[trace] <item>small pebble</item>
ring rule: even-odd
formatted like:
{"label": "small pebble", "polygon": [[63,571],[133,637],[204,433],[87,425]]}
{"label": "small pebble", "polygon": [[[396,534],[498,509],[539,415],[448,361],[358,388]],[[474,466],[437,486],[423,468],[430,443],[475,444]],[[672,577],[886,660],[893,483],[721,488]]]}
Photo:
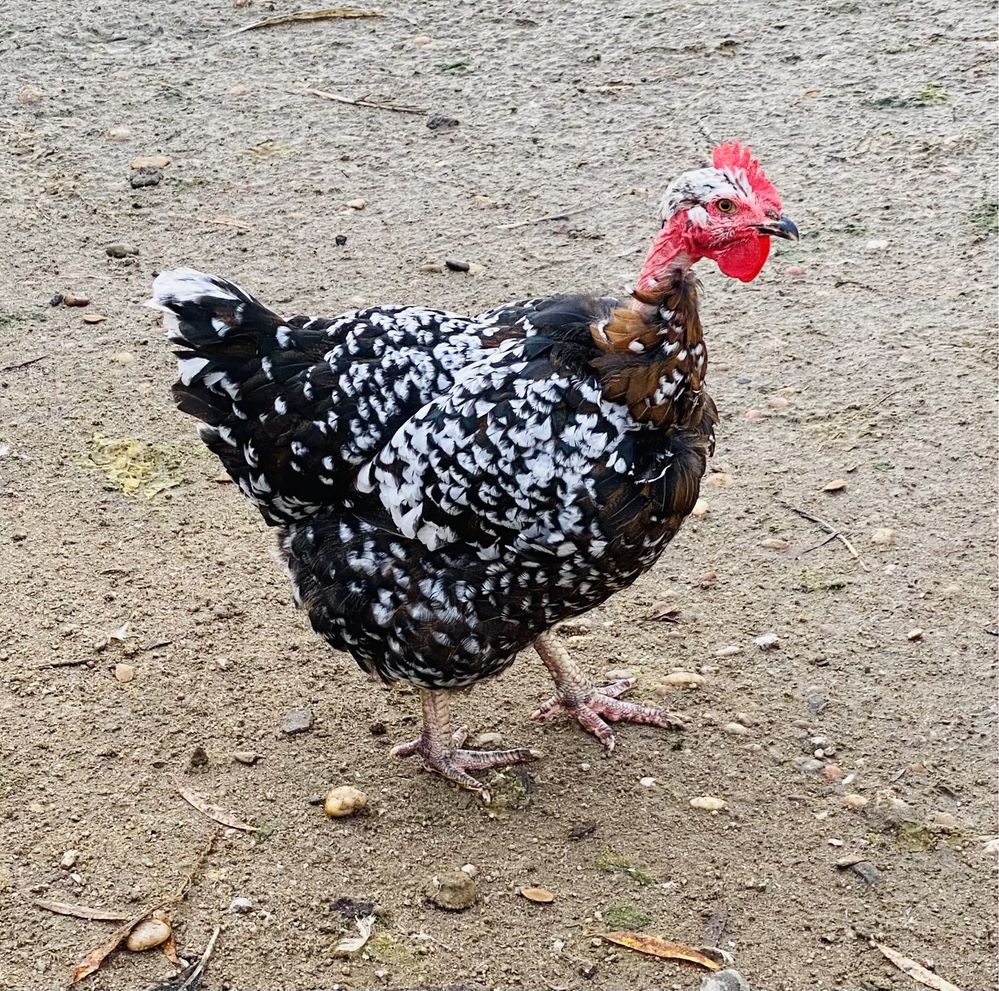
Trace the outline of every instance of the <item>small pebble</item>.
{"label": "small pebble", "polygon": [[164,177],[161,169],[151,166],[147,166],[136,170],[130,176],[130,186],[135,189],[158,186]]}
{"label": "small pebble", "polygon": [[424,889],[424,896],[434,905],[448,911],[462,911],[472,906],[479,899],[479,891],[474,881],[464,872],[456,871],[433,878]]}
{"label": "small pebble", "polygon": [[634,672],[628,669],[611,669],[606,672],[605,676],[610,682],[614,682],[622,680],[633,680],[635,676]]}
{"label": "small pebble", "polygon": [[906,638],[910,641],[920,641],[923,637],[924,631],[920,628],[913,628],[906,633]]}
{"label": "small pebble", "polygon": [[467,875],[468,877],[473,878],[478,875],[478,868],[471,864],[466,864],[461,867],[461,871]]}
{"label": "small pebble", "polygon": [[691,516],[695,518],[704,518],[710,511],[710,506],[708,502],[702,498],[698,498],[691,512]]}
{"label": "small pebble", "polygon": [[775,649],[779,644],[779,638],[774,632],[769,632],[754,638],[754,642],[760,649],[765,651]]}
{"label": "small pebble", "polygon": [[135,675],[135,670],[131,665],[121,662],[115,664],[114,671],[114,677],[120,683],[124,684],[133,680]]}
{"label": "small pebble", "polygon": [[348,240],[347,235],[341,234],[337,234],[335,237],[335,245],[341,247],[346,245]]}
{"label": "small pebble", "polygon": [[479,747],[494,747],[499,745],[502,741],[502,734],[495,732],[487,732],[478,735],[474,741],[475,745]]}
{"label": "small pebble", "polygon": [[362,198],[357,198],[346,201],[345,205],[351,209],[359,211],[366,209],[368,202]]}
{"label": "small pebble", "polygon": [[453,258],[445,258],[444,264],[447,269],[454,272],[468,272],[470,268],[470,262],[461,259]]}
{"label": "small pebble", "polygon": [[805,275],[806,271],[803,267],[795,265],[786,267],[785,272],[786,275],[794,277],[801,277]]}
{"label": "small pebble", "polygon": [[655,778],[647,776],[640,779],[639,783],[643,787],[647,788],[651,788],[655,786],[657,782]]}
{"label": "small pebble", "polygon": [[439,132],[442,131],[450,130],[458,126],[460,122],[457,118],[441,113],[432,113],[427,116],[426,125],[431,131]]}
{"label": "small pebble", "polygon": [[734,736],[743,736],[747,735],[751,732],[748,727],[737,722],[730,722],[723,725],[722,729],[726,734]]}
{"label": "small pebble", "polygon": [[64,306],[71,307],[84,307],[90,305],[90,299],[86,296],[68,293],[61,296],[61,301]]}
{"label": "small pebble", "polygon": [[83,322],[87,324],[96,324],[104,321],[108,318],[103,314],[95,312],[83,315]]}
{"label": "small pebble", "polygon": [[871,537],[872,543],[879,546],[889,546],[895,542],[895,531],[890,528],[878,528],[873,531]]}
{"label": "small pebble", "polygon": [[124,243],[112,243],[105,248],[106,253],[109,257],[121,259],[128,257],[136,256],[140,253],[137,247]]}
{"label": "small pebble", "polygon": [[311,730],[314,724],[314,717],[312,711],[308,709],[296,709],[288,712],[284,718],[281,727],[281,731],[289,736],[303,733]]}
{"label": "small pebble", "polygon": [[763,413],[756,409],[748,409],[744,415],[744,419],[748,421],[759,421],[763,419]]}
{"label": "small pebble", "polygon": [[65,869],[69,869],[76,865],[80,853],[76,850],[67,850],[63,855],[60,862],[61,867]]}
{"label": "small pebble", "polygon": [[155,155],[140,156],[133,159],[130,163],[130,167],[134,170],[139,170],[148,168],[161,169],[167,167],[170,163],[170,159],[160,154],[153,154]]}
{"label": "small pebble", "polygon": [[130,140],[131,136],[131,132],[128,127],[121,125],[117,125],[112,127],[107,131],[105,136],[109,140],[122,142]]}
{"label": "small pebble", "polygon": [[419,270],[424,273],[431,274],[441,274],[444,270],[443,265],[436,263],[426,263],[428,264],[421,265]]}
{"label": "small pebble", "polygon": [[708,811],[719,811],[726,808],[727,804],[723,799],[708,795],[692,798],[689,802],[690,807],[701,810]]}
{"label": "small pebble", "polygon": [[250,913],[254,907],[252,900],[245,897],[240,896],[232,899],[230,903],[228,911],[233,914],[239,914],[244,915]]}
{"label": "small pebble", "polygon": [[767,549],[780,550],[787,549],[790,545],[788,540],[781,538],[766,538],[760,541],[760,546]]}
{"label": "small pebble", "polygon": [[232,754],[233,760],[245,765],[252,765],[261,759],[261,755],[254,751],[237,751]]}
{"label": "small pebble", "polygon": [[127,949],[134,952],[139,952],[160,946],[168,940],[172,933],[171,927],[165,916],[158,912],[157,916],[141,920],[132,930],[127,937],[126,944]]}
{"label": "small pebble", "polygon": [[352,816],[366,808],[368,800],[366,794],[353,786],[341,786],[332,789],[327,793],[324,803],[324,811],[327,816],[336,818]]}
{"label": "small pebble", "polygon": [[847,488],[847,483],[842,479],[834,479],[823,486],[822,491],[828,493],[833,493],[842,491]]}
{"label": "small pebble", "polygon": [[715,650],[714,657],[725,658],[737,655],[741,653],[743,649],[739,646],[733,645],[728,645]]}
{"label": "small pebble", "polygon": [[707,484],[712,487],[719,488],[728,488],[735,485],[735,479],[733,475],[723,472],[710,473],[707,479]]}
{"label": "small pebble", "polygon": [[527,900],[537,903],[545,904],[552,903],[555,899],[554,893],[544,888],[538,887],[524,887],[520,889],[520,894]]}
{"label": "small pebble", "polygon": [[861,861],[850,866],[850,870],[859,876],[867,885],[874,885],[880,883],[883,879],[880,871],[871,863],[865,861]]}
{"label": "small pebble", "polygon": [[959,822],[953,814],[943,811],[932,812],[927,821],[928,828],[935,831],[950,832],[957,832],[960,828]]}
{"label": "small pebble", "polygon": [[54,307],[58,306],[62,304],[64,299],[63,295],[57,293],[50,298],[48,302],[48,306]]}
{"label": "small pebble", "polygon": [[247,86],[240,84],[232,86],[228,91],[228,95],[236,97],[241,97],[249,95],[250,90]]}
{"label": "small pebble", "polygon": [[319,793],[313,793],[308,796],[307,801],[310,806],[319,806],[324,804],[325,796]]}
{"label": "small pebble", "polygon": [[209,758],[205,749],[200,745],[195,747],[189,759],[189,768],[195,769],[209,766]]}
{"label": "small pebble", "polygon": [[830,782],[838,781],[843,777],[843,773],[842,769],[835,765],[829,764],[825,764],[818,773],[823,780]]}
{"label": "small pebble", "polygon": [[889,244],[888,240],[884,239],[873,239],[865,242],[865,250],[872,251],[881,251],[887,248]]}
{"label": "small pebble", "polygon": [[703,676],[693,672],[678,670],[665,675],[662,679],[662,684],[670,686],[698,687],[704,685],[706,680]]}
{"label": "small pebble", "polygon": [[472,202],[474,206],[480,209],[487,209],[496,208],[498,204],[490,197],[482,195],[473,196]]}
{"label": "small pebble", "polygon": [[772,409],[779,412],[785,410],[790,406],[790,402],[786,397],[778,396],[773,396],[768,399],[768,406]]}
{"label": "small pebble", "polygon": [[17,94],[17,102],[26,106],[35,105],[41,102],[43,95],[42,91],[37,87],[28,85],[21,87]]}
{"label": "small pebble", "polygon": [[843,795],[842,801],[844,805],[850,808],[859,809],[863,808],[869,803],[869,799],[865,796],[854,793]]}

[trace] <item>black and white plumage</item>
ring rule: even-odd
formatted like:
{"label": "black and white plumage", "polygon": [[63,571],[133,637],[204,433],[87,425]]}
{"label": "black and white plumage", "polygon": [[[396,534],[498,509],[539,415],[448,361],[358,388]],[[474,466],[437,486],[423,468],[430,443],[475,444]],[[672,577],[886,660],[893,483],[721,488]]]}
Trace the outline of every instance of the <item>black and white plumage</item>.
{"label": "black and white plumage", "polygon": [[201,436],[268,523],[276,527],[298,601],[320,635],[386,681],[405,681],[421,689],[425,722],[420,739],[395,748],[400,756],[419,754],[425,767],[489,798],[470,771],[533,759],[532,750],[481,752],[461,749],[462,734],[449,735],[446,691],[501,672],[531,643],[556,680],[556,696],[533,713],[538,719],[566,711],[610,749],[615,742],[608,721],[673,725],[660,710],[617,700],[631,681],[594,689],[549,632],[556,623],[595,607],[651,567],[693,507],[714,441],[715,408],[703,388],[707,365],[691,264],[712,257],[726,274],[748,281],[763,267],[771,236],[796,237],[794,225],[780,215],[777,195],[745,148],[716,148],[716,167],[681,176],[667,189],[660,228],[630,299],[562,295],[516,302],[471,317],[405,305],[353,310],[334,319],[279,316],[227,280],[186,269],[162,274],[155,280],[153,306],[162,311],[178,359],[177,406],[201,421]]}
{"label": "black and white plumage", "polygon": [[[280,544],[300,600],[319,634],[381,677],[435,690],[466,685],[505,669],[519,651],[560,620],[585,612],[631,582],[653,563],[696,498],[696,484],[688,484],[677,506],[675,479],[699,478],[704,468],[713,408],[703,395],[704,414],[668,433],[634,420],[625,405],[604,399],[600,374],[590,363],[607,355],[594,344],[593,328],[610,323],[618,302],[607,298],[567,297],[528,301],[471,318],[412,307],[381,307],[349,312],[333,320],[282,319],[228,281],[186,270],[162,274],[154,285],[155,304],[168,312],[169,340],[177,346],[180,378],[174,390],[179,408],[201,419],[201,436],[267,521],[280,528]],[[665,337],[656,357],[680,351],[680,340]],[[670,403],[683,401],[683,384]]]}

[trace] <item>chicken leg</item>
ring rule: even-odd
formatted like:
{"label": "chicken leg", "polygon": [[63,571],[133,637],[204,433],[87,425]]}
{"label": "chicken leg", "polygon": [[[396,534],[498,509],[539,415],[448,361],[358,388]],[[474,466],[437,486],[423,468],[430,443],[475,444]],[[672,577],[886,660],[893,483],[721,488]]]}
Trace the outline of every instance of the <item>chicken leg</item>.
{"label": "chicken leg", "polygon": [[663,711],[651,706],[619,701],[618,697],[634,686],[634,678],[626,678],[600,688],[594,687],[582,672],[563,645],[552,634],[544,633],[535,640],[534,647],[555,681],[556,695],[531,714],[531,719],[543,721],[563,712],[571,714],[585,730],[594,735],[609,752],[613,750],[615,742],[614,734],[607,722],[630,722],[673,729],[683,729],[683,723]]}
{"label": "chicken leg", "polygon": [[450,705],[446,691],[420,689],[423,714],[423,725],[420,736],[415,740],[397,745],[390,751],[391,755],[402,758],[416,755],[420,757],[425,770],[438,774],[473,792],[487,805],[491,796],[485,786],[468,772],[488,769],[528,762],[541,756],[540,751],[524,748],[493,751],[483,751],[460,749],[468,734],[468,727],[462,726],[452,733],[450,729]]}

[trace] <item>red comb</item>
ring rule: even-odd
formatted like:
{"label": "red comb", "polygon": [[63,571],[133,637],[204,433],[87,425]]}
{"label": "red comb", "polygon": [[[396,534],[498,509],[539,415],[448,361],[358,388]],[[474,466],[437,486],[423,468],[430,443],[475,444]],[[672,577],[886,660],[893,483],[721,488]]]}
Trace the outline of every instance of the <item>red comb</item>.
{"label": "red comb", "polygon": [[741,170],[745,173],[746,179],[757,198],[768,201],[775,209],[780,210],[780,199],[775,188],[766,177],[757,160],[752,157],[748,147],[741,147],[737,141],[716,146],[712,153],[712,165],[717,169]]}

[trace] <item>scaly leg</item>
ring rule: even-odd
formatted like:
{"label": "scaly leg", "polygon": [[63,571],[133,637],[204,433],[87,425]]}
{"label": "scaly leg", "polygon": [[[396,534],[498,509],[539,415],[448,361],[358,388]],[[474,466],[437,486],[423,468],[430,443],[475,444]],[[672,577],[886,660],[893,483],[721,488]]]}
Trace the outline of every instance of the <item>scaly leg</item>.
{"label": "scaly leg", "polygon": [[454,732],[450,731],[450,707],[446,691],[420,689],[423,714],[423,725],[420,736],[416,740],[395,746],[389,753],[401,758],[417,755],[421,758],[424,769],[440,775],[475,793],[487,805],[490,800],[489,791],[469,771],[482,770],[527,762],[542,756],[539,751],[526,748],[518,748],[499,751],[481,751],[460,749],[468,734],[468,728],[463,726]]}
{"label": "scaly leg", "polygon": [[544,633],[535,640],[534,647],[555,681],[556,695],[534,712],[530,718],[541,721],[563,712],[572,715],[585,730],[595,736],[609,751],[613,750],[615,741],[613,731],[607,722],[630,722],[673,729],[683,729],[683,723],[655,707],[619,701],[618,697],[630,689],[635,679],[623,679],[605,687],[595,688],[581,671],[564,646],[552,634]]}

